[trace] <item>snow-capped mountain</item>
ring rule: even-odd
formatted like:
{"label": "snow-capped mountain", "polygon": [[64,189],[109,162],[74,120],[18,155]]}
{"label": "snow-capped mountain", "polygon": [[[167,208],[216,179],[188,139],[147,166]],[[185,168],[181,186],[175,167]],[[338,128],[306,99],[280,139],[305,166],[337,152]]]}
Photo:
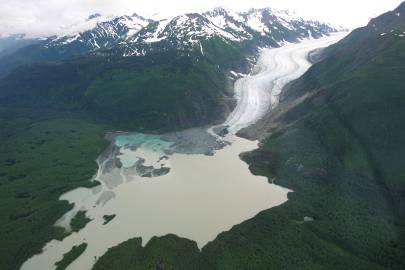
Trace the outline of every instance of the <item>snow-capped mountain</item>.
{"label": "snow-capped mountain", "polygon": [[[77,53],[81,53],[114,46],[121,42],[124,42],[135,34],[144,27],[153,21],[144,18],[134,13],[131,17],[126,15],[114,18],[108,21],[98,22],[92,29],[72,35],[68,35],[53,37],[50,38],[44,46],[48,48],[59,48],[63,51],[72,51]],[[92,20],[98,18],[100,14],[96,14],[89,17],[88,20]]]}
{"label": "snow-capped mountain", "polygon": [[122,56],[139,55],[144,55],[151,52],[171,50],[191,50],[197,46],[201,46],[201,42],[217,37],[229,42],[241,42],[249,37],[239,33],[222,28],[215,24],[202,14],[194,13],[190,13],[152,23],[128,40],[128,43],[120,44],[119,48],[122,52]]}
{"label": "snow-capped mountain", "polygon": [[249,39],[253,37],[251,31],[252,29],[248,27],[248,26],[244,21],[243,17],[241,17],[238,13],[230,11],[221,7],[218,7],[211,11],[206,11],[203,15],[208,19],[215,25],[228,32],[234,35],[239,36],[240,39],[244,40]]}
{"label": "snow-capped mountain", "polygon": [[[275,46],[280,45],[283,41],[296,42],[301,38],[318,37],[337,30],[328,24],[315,21],[307,21],[287,11],[279,11],[268,8],[262,9],[252,9],[246,12],[237,13],[221,8],[216,9],[201,14],[195,13],[184,14],[173,18],[156,21],[144,18],[138,15],[116,17],[111,20],[97,23],[94,28],[74,35],[68,35],[50,38],[45,47],[57,47],[67,51],[69,47],[74,47],[79,53],[111,48],[119,44],[120,48],[127,47],[123,55],[138,55],[147,53],[146,46],[154,43],[165,42],[170,47],[158,46],[163,49],[175,48],[180,49],[192,48],[203,40],[218,37],[229,42],[241,42],[253,39],[260,36],[261,45],[268,45]],[[102,16],[96,13],[88,19],[93,19]],[[132,49],[133,53],[129,53]]]}
{"label": "snow-capped mountain", "polygon": [[124,56],[143,55],[153,52],[175,49],[180,50],[187,50],[198,49],[203,51],[202,44],[208,40],[217,38],[224,42],[236,45],[246,42],[254,43],[254,46],[271,46],[276,47],[280,46],[286,42],[296,42],[303,38],[317,38],[339,30],[327,24],[316,21],[307,21],[287,11],[275,11],[269,8],[263,9],[252,9],[247,12],[238,13],[227,10],[223,8],[218,8],[201,14],[195,13],[184,14],[173,18],[157,21],[151,23],[129,39],[127,43],[121,43],[118,48],[114,48],[113,52]]}
{"label": "snow-capped mountain", "polygon": [[302,38],[309,38],[313,37],[317,38],[321,36],[337,30],[329,24],[317,21],[303,19],[293,12],[286,10],[276,10],[269,8],[262,9],[250,9],[249,11],[240,14],[244,19],[244,21],[249,27],[258,32],[263,36],[273,35],[281,37],[283,34],[287,34],[286,41],[288,38],[288,34],[295,34]]}
{"label": "snow-capped mountain", "polygon": [[[306,38],[319,37],[339,30],[325,23],[303,19],[294,14],[287,11],[279,11],[268,8],[262,9],[254,9],[244,12],[233,12],[223,8],[217,8],[203,13],[189,13],[158,21],[145,18],[136,14],[129,16],[121,16],[107,19],[99,14],[93,14],[80,26],[69,26],[71,34],[50,37],[36,45],[21,49],[6,58],[2,58],[0,65],[0,74],[22,64],[30,64],[43,61],[63,60],[76,56],[82,56],[88,54],[103,56],[138,56],[152,53],[170,51],[197,51],[203,53],[206,45],[212,48],[220,46],[229,46],[247,51],[251,51],[259,47],[267,46],[278,47],[287,42],[297,42],[301,39]],[[90,27],[88,30],[75,32],[71,29],[81,29],[85,26]],[[212,43],[221,43],[221,45]]]}

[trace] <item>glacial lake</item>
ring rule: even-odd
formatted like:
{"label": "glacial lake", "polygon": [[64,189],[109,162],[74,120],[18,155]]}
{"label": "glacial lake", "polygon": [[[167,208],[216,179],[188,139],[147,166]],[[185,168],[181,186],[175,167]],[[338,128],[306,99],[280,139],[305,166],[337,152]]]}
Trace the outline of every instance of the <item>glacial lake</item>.
{"label": "glacial lake", "polygon": [[[73,246],[85,242],[89,245],[86,250],[68,269],[83,270],[91,269],[97,258],[103,255],[109,248],[135,237],[142,237],[143,246],[154,236],[173,234],[195,241],[200,249],[222,232],[230,230],[233,226],[253,217],[261,211],[281,204],[286,201],[289,190],[268,182],[267,178],[251,175],[248,165],[239,158],[239,154],[257,148],[257,143],[231,135],[219,139],[219,144],[197,140],[197,146],[191,142],[188,146],[180,146],[180,152],[187,152],[187,148],[207,149],[203,145],[209,145],[210,150],[217,147],[222,148],[205,154],[175,153],[166,154],[176,142],[167,142],[156,135],[134,134],[127,134],[115,137],[113,146],[99,160],[100,169],[96,177],[103,185],[90,189],[80,188],[64,194],[60,199],[75,203],[75,208],[61,219],[57,225],[68,227],[69,221],[78,210],[85,210],[88,217],[93,220],[77,233],[73,233],[62,241],[53,240],[46,245],[42,253],[33,257],[24,264],[22,269],[54,269],[54,263],[62,259],[63,254],[69,251]],[[159,176],[140,176],[134,167],[141,157],[145,161],[141,162],[144,167],[154,166],[155,170],[163,167],[171,169]],[[103,215],[116,214],[115,218],[104,226]],[[195,133],[204,133],[212,139],[217,140],[213,135],[198,129],[186,137],[195,137]],[[145,173],[142,168],[140,174]],[[180,135],[181,140],[186,139]]]}
{"label": "glacial lake", "polygon": [[[277,105],[279,95],[284,85],[302,75],[311,65],[306,56],[314,49],[327,46],[344,37],[340,34],[315,40],[305,40],[297,44],[289,44],[277,49],[263,50],[253,74],[239,79],[235,85],[236,107],[224,124],[231,133],[224,137],[217,135],[212,127],[208,129],[198,128],[170,134],[154,135],[135,133],[117,133],[108,135],[112,145],[97,159],[99,169],[94,179],[102,184],[91,189],[80,188],[62,195],[60,199],[74,203],[74,208],[59,219],[56,225],[70,230],[70,220],[79,211],[86,211],[86,215],[93,220],[83,229],[72,234],[61,241],[53,240],[44,247],[42,253],[34,256],[25,262],[21,269],[27,270],[40,269],[54,269],[56,263],[74,246],[86,242],[88,246],[84,253],[66,269],[73,270],[90,270],[97,259],[105,253],[108,249],[134,237],[141,237],[143,246],[154,236],[173,234],[195,241],[200,248],[212,241],[222,232],[230,230],[234,226],[253,217],[262,211],[279,205],[286,201],[289,190],[268,182],[267,178],[251,175],[247,164],[240,159],[240,153],[256,150],[258,142],[246,140],[233,135],[242,128],[247,127],[259,120],[267,111]],[[115,218],[105,225],[103,216],[115,214]]]}

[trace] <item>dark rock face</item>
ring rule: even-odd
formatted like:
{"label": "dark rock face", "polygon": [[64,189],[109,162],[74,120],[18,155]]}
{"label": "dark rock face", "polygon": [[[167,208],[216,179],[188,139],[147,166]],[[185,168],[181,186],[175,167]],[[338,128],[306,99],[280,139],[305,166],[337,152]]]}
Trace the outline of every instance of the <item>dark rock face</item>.
{"label": "dark rock face", "polygon": [[155,177],[161,176],[169,173],[170,172],[170,168],[162,166],[161,168],[155,168],[152,166],[146,166],[144,165],[145,159],[140,159],[136,162],[135,167],[136,173],[142,177],[152,178]]}

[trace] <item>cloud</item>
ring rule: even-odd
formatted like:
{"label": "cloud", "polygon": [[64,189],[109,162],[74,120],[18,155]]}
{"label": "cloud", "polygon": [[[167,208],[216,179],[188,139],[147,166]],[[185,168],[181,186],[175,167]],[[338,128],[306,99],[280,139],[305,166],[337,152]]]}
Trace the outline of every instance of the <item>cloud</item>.
{"label": "cloud", "polygon": [[25,33],[35,36],[58,34],[64,31],[69,26],[81,22],[91,14],[96,13],[107,15],[117,15],[137,13],[147,15],[157,13],[161,16],[169,16],[187,12],[207,10],[217,6],[224,6],[236,10],[245,10],[251,7],[261,7],[268,6],[278,8],[295,10],[298,14],[350,27],[356,27],[364,24],[372,17],[394,8],[402,2],[401,0],[370,0],[366,1],[342,0],[308,0],[304,1],[294,0],[206,0],[202,1],[166,0],[68,0],[0,0],[0,34]]}
{"label": "cloud", "polygon": [[0,7],[0,33],[4,34],[11,33],[17,33],[21,32],[33,35],[46,35],[55,34],[61,31],[61,29],[67,26],[83,20],[93,13],[98,12],[112,14],[126,13],[127,9],[131,8],[135,8],[133,1],[123,0],[115,0],[113,1],[105,0],[35,0],[1,0]]}

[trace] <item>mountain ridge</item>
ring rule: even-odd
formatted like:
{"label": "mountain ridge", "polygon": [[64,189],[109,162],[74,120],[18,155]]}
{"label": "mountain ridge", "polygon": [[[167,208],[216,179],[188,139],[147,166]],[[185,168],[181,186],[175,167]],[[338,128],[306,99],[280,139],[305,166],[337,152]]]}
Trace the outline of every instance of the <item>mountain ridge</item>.
{"label": "mountain ridge", "polygon": [[240,48],[247,47],[251,49],[263,46],[277,47],[286,42],[296,42],[303,38],[317,37],[341,30],[341,28],[335,28],[328,24],[315,21],[306,21],[301,18],[288,15],[286,12],[276,11],[269,8],[255,9],[245,12],[235,13],[222,8],[218,8],[202,13],[188,13],[157,21],[145,18],[137,14],[119,16],[106,20],[101,15],[95,16],[89,16],[90,20],[100,20],[90,29],[71,35],[52,36],[42,40],[37,44],[27,46],[1,58],[0,67],[0,77],[4,76],[17,66],[47,61],[58,61],[89,54],[94,54],[126,57],[143,55],[170,50],[185,50],[190,51],[197,50],[201,51],[201,43],[208,40],[219,39],[231,46]]}

